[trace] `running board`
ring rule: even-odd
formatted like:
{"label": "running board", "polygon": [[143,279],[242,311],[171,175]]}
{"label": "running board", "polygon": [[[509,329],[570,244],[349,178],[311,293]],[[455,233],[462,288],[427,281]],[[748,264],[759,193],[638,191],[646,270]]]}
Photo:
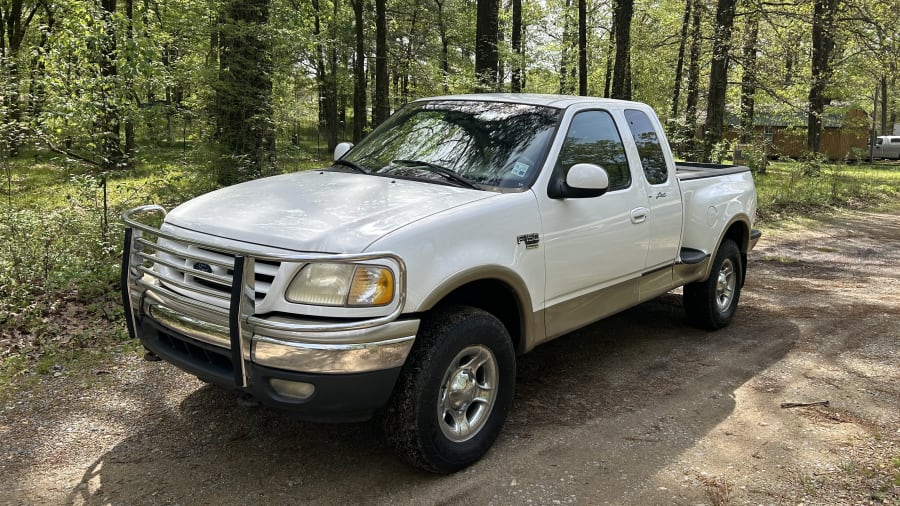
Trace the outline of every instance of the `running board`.
{"label": "running board", "polygon": [[709,255],[700,250],[683,247],[680,251],[678,263],[682,264],[695,265],[704,261]]}

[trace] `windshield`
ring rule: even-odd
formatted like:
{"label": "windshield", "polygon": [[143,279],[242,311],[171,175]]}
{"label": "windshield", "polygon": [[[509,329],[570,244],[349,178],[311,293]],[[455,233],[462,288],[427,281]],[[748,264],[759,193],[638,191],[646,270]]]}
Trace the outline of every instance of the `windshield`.
{"label": "windshield", "polygon": [[[376,174],[392,175],[428,180],[448,184],[472,183],[481,188],[514,189],[530,187],[543,162],[561,112],[556,108],[510,103],[450,100],[413,103],[397,112],[350,151],[343,159]],[[453,175],[461,177],[454,182]],[[453,172],[447,175],[445,169]]]}

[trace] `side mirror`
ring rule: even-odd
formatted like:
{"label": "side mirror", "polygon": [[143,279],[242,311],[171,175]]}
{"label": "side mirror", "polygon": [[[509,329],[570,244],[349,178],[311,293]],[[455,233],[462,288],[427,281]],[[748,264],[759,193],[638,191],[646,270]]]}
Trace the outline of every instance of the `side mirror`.
{"label": "side mirror", "polygon": [[572,166],[569,170],[565,178],[559,177],[548,186],[548,196],[555,199],[576,198],[591,198],[603,195],[609,189],[609,179],[607,171],[598,165],[586,163],[580,163]]}
{"label": "side mirror", "polygon": [[566,178],[566,184],[572,189],[595,190],[601,190],[605,192],[609,186],[609,182],[608,173],[601,167],[594,164],[580,163],[572,166],[569,171]]}
{"label": "side mirror", "polygon": [[339,160],[353,147],[353,143],[343,142],[337,145],[334,150],[333,160]]}

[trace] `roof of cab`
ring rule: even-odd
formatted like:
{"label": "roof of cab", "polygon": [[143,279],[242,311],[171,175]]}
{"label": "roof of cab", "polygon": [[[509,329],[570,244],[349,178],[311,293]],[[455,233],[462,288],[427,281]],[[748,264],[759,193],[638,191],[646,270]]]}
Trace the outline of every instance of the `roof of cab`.
{"label": "roof of cab", "polygon": [[645,106],[641,103],[614,99],[580,96],[541,94],[491,93],[484,93],[482,94],[467,94],[429,97],[416,100],[416,102],[427,101],[445,100],[502,102],[546,106],[564,109],[574,105],[586,104],[599,106],[622,105],[629,104]]}

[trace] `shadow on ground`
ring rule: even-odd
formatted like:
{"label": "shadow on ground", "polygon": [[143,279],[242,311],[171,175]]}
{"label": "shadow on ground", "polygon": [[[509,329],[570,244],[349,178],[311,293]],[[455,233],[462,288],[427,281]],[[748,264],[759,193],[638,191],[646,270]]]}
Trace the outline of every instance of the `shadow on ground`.
{"label": "shadow on ground", "polygon": [[[85,470],[81,483],[67,494],[68,504],[117,504],[378,503],[440,504],[465,501],[513,503],[503,492],[523,474],[548,480],[540,495],[543,501],[575,497],[590,478],[592,488],[605,478],[612,493],[622,474],[628,472],[631,486],[647,479],[725,419],[734,410],[733,390],[783,357],[798,339],[799,329],[783,315],[745,304],[732,327],[711,334],[685,326],[679,296],[670,294],[542,346],[519,359],[516,400],[504,431],[486,459],[467,470],[446,478],[412,470],[394,457],[369,423],[330,425],[306,423],[266,408],[241,406],[233,394],[208,386],[195,390],[169,409],[160,391],[159,404],[141,398],[145,413],[131,422],[138,430],[107,451]],[[162,363],[141,381],[154,381],[154,375],[183,374]],[[554,488],[552,479],[567,485]]]}

